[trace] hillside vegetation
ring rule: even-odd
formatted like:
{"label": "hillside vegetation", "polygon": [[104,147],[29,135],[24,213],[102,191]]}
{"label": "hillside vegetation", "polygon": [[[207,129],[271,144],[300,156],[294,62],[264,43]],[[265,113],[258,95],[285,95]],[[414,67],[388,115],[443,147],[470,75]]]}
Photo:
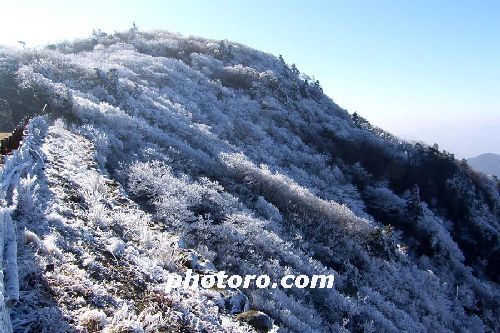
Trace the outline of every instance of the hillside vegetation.
{"label": "hillside vegetation", "polygon": [[[3,185],[19,234],[25,233],[19,249],[20,286],[24,293],[12,309],[13,327],[18,332],[64,332],[102,330],[110,332],[246,332],[254,329],[234,318],[242,310],[226,305],[232,297],[247,297],[247,307],[269,314],[279,332],[500,332],[500,187],[497,180],[472,171],[468,164],[437,148],[405,142],[339,107],[322,91],[320,84],[283,59],[233,42],[180,36],[166,32],[131,31],[109,35],[97,31],[91,38],[26,50],[0,48],[0,98],[9,103],[14,124],[27,114],[38,113],[44,108],[49,115],[35,118],[30,125],[30,139],[5,167]],[[240,291],[186,290],[163,291],[166,273],[186,271],[185,258],[191,255],[231,274],[267,274],[276,280],[287,274],[335,274],[335,289],[244,289]]]}

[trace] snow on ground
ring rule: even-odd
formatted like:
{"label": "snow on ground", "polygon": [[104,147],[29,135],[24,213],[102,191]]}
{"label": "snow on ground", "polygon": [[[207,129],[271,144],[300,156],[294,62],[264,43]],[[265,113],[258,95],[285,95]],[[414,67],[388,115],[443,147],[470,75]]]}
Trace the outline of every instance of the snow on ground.
{"label": "snow on ground", "polygon": [[[182,269],[182,262],[187,250],[179,249],[178,238],[164,231],[152,221],[151,216],[143,211],[127,197],[120,185],[102,173],[94,159],[94,147],[88,140],[67,130],[61,121],[48,128],[45,134],[36,129],[35,139],[23,146],[14,159],[26,169],[7,187],[13,192],[18,211],[18,230],[24,230],[20,235],[19,261],[21,298],[13,309],[13,327],[15,332],[87,332],[103,330],[107,332],[178,332],[195,331],[218,332],[252,332],[251,328],[238,322],[224,309],[233,291],[223,294],[216,290],[177,289],[167,294],[163,285],[168,274]],[[37,119],[38,126],[46,127],[43,120]]]}

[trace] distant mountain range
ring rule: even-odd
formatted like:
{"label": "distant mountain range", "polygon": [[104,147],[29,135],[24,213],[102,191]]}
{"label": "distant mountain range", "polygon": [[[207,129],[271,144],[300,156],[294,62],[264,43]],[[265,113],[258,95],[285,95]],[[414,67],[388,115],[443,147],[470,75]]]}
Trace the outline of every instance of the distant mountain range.
{"label": "distant mountain range", "polygon": [[476,157],[467,159],[470,166],[478,171],[482,172],[486,174],[494,175],[500,178],[500,155],[491,153],[485,153]]}

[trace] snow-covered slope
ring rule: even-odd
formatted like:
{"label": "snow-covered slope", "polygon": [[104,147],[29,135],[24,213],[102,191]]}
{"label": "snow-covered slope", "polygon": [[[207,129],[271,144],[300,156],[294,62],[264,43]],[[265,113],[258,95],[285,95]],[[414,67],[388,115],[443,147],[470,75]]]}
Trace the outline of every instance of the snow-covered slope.
{"label": "snow-covered slope", "polygon": [[[500,199],[497,182],[477,174],[451,156],[428,147],[406,143],[342,109],[322,93],[320,85],[280,59],[236,43],[183,37],[163,32],[145,33],[134,31],[114,35],[96,34],[90,39],[50,46],[42,50],[0,49],[0,79],[11,89],[0,89],[0,98],[8,100],[14,116],[48,104],[49,116],[35,118],[30,125],[30,139],[5,167],[4,173],[21,164],[24,168],[4,186],[19,235],[20,300],[11,311],[15,332],[108,331],[187,332],[249,331],[254,330],[235,316],[246,308],[233,308],[234,300],[248,300],[247,307],[267,313],[274,321],[275,329],[285,332],[403,332],[499,331],[500,327],[498,273]],[[176,289],[166,294],[164,284],[168,272],[184,273],[192,257],[231,274],[267,274],[275,280],[287,274],[336,274],[335,289],[254,289],[232,290]]]}
{"label": "snow-covered slope", "polygon": [[96,165],[93,144],[83,137],[68,131],[60,121],[49,128],[43,119],[37,117],[32,124],[35,140],[26,143],[8,166],[23,165],[22,177],[15,185],[13,202],[16,206],[21,248],[18,257],[22,296],[12,313],[14,331],[38,332],[43,328],[46,332],[81,331],[92,331],[92,327],[105,329],[109,332],[142,331],[152,332],[181,330],[236,331],[251,331],[228,315],[219,313],[219,306],[238,294],[234,292],[220,293],[216,291],[196,290],[174,290],[166,295],[163,284],[169,271],[174,270],[181,260],[193,252],[178,247],[178,238],[167,232],[125,195],[121,186],[112,180]]}

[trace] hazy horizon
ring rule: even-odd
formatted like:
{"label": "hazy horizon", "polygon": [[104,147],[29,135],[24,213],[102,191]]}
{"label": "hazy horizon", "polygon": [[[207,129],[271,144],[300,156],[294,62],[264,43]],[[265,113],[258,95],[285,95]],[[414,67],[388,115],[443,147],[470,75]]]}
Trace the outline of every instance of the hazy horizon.
{"label": "hazy horizon", "polygon": [[453,152],[459,158],[466,158],[489,152],[500,154],[500,3],[493,1],[474,3],[455,1],[405,3],[390,1],[374,3],[362,1],[351,2],[319,1],[291,5],[281,2],[255,1],[243,4],[232,1],[197,2],[193,1],[110,1],[103,3],[96,1],[74,1],[70,8],[65,1],[52,0],[42,3],[31,1],[7,2],[3,4],[5,17],[0,23],[0,45],[16,45],[19,40],[26,42],[29,47],[65,39],[88,37],[94,28],[108,32],[129,29],[134,21],[141,30],[160,29],[208,38],[232,40],[276,55],[282,54],[287,63],[296,63],[300,70],[319,80],[326,94],[349,112],[357,112],[374,124],[406,139],[423,141],[430,144],[437,142],[441,148]]}

